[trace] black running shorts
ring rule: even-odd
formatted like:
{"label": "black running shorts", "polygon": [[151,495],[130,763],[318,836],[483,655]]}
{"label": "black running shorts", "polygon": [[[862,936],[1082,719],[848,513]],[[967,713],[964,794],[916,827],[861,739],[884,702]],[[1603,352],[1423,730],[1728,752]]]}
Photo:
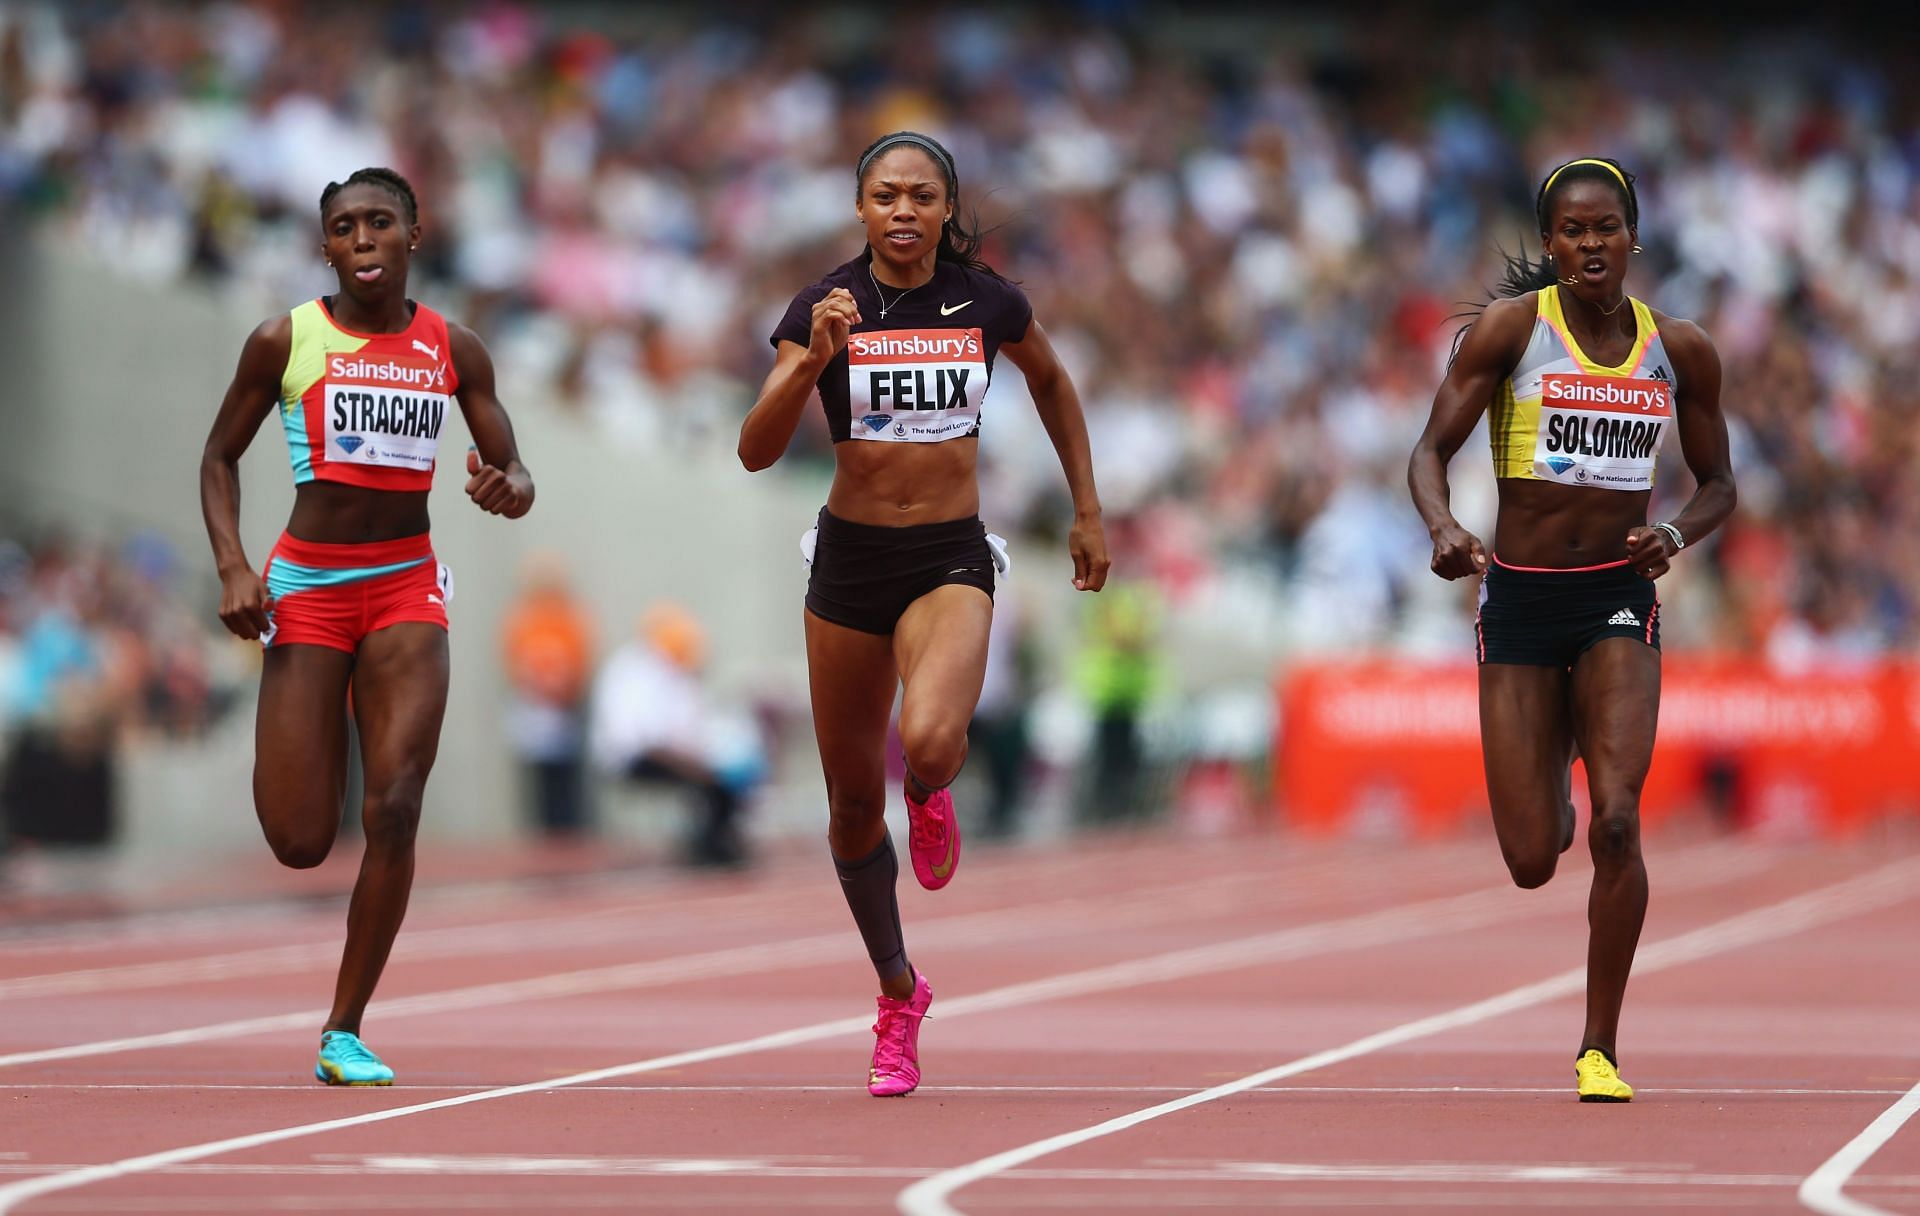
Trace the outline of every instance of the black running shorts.
{"label": "black running shorts", "polygon": [[823,620],[867,633],[891,635],[902,613],[916,600],[943,585],[956,584],[976,587],[993,597],[994,565],[983,522],[977,517],[906,527],[887,527],[847,522],[821,509],[806,596],[806,607]]}
{"label": "black running shorts", "polygon": [[1495,558],[1482,581],[1476,627],[1478,662],[1547,666],[1569,669],[1586,650],[1607,637],[1630,637],[1659,650],[1659,605],[1653,581],[1644,578],[1625,561],[1594,568],[1567,570],[1548,570],[1507,566]]}

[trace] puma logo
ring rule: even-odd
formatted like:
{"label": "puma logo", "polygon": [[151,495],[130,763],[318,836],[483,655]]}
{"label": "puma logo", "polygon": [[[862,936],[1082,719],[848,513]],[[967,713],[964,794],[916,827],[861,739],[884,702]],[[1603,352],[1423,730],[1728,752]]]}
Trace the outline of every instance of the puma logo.
{"label": "puma logo", "polygon": [[940,312],[943,317],[948,316],[969,306],[973,301],[969,300],[959,304],[950,306],[942,304],[940,308]]}
{"label": "puma logo", "polygon": [[437,360],[440,358],[437,344],[431,347],[417,338],[412,340],[412,347],[425,353],[431,358]]}

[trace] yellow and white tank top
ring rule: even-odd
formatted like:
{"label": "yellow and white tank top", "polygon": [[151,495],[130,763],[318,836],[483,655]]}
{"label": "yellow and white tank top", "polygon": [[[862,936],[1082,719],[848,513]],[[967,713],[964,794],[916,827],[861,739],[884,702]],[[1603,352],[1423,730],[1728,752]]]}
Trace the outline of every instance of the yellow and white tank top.
{"label": "yellow and white tank top", "polygon": [[1589,359],[1569,332],[1555,288],[1538,291],[1537,316],[1528,347],[1510,378],[1501,385],[1489,411],[1490,436],[1496,476],[1624,491],[1650,490],[1657,457],[1674,415],[1676,377],[1650,310],[1639,300],[1628,297],[1637,326],[1636,341],[1624,362],[1611,368]]}

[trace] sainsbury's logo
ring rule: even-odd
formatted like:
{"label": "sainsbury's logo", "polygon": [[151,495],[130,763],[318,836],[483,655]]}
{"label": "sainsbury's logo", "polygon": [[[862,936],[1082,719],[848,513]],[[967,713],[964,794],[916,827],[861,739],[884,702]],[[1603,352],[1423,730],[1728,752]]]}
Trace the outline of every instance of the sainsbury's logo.
{"label": "sainsbury's logo", "polygon": [[980,329],[957,330],[884,331],[853,335],[848,344],[850,361],[857,363],[868,362],[910,363],[933,362],[981,362],[984,349]]}
{"label": "sainsbury's logo", "polygon": [[327,373],[329,380],[386,387],[404,387],[418,389],[443,388],[445,382],[444,367],[437,362],[406,355],[386,355],[366,356],[343,354],[333,354],[328,357]]}
{"label": "sainsbury's logo", "polygon": [[1571,374],[1550,374],[1542,377],[1543,404],[1582,409],[1665,414],[1671,413],[1670,385],[1657,380]]}

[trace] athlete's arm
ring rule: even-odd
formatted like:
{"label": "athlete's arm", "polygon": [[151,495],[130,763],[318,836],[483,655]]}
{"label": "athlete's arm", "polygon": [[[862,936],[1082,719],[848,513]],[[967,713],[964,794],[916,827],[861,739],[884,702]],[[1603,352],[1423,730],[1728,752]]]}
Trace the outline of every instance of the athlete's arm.
{"label": "athlete's arm", "polygon": [[248,562],[239,533],[240,491],[238,463],[278,398],[291,344],[291,317],[285,313],[261,323],[245,341],[234,376],[226,390],[204,448],[199,479],[202,511],[223,589],[219,614],[227,628],[242,639],[256,639],[269,627],[270,600],[264,584]]}
{"label": "athlete's arm", "polygon": [[1074,506],[1075,518],[1069,539],[1076,589],[1097,592],[1104,586],[1110,565],[1102,524],[1100,503],[1094,480],[1087,427],[1077,391],[1039,322],[1034,320],[1019,343],[1004,343],[999,349],[1023,372],[1031,395],[1065,473]]}
{"label": "athlete's arm", "polygon": [[813,306],[808,346],[783,339],[778,346],[775,366],[766,378],[756,402],[743,421],[737,452],[743,465],[750,473],[770,466],[778,460],[790,442],[821,372],[847,343],[851,326],[862,321],[857,305],[847,288],[835,288]]}
{"label": "athlete's arm", "polygon": [[511,423],[496,395],[494,370],[489,353],[477,335],[463,325],[448,324],[449,352],[459,384],[455,394],[476,447],[468,452],[466,466],[470,476],[464,490],[482,510],[509,518],[521,518],[532,506],[536,492],[529,472],[520,462]]}
{"label": "athlete's arm", "polygon": [[1538,303],[1529,294],[1491,302],[1469,329],[1435,397],[1428,422],[1410,457],[1408,475],[1411,496],[1434,542],[1430,566],[1439,577],[1454,579],[1483,572],[1488,560],[1483,542],[1461,526],[1451,512],[1447,464],[1472,432],[1501,381],[1511,375],[1525,349]]}
{"label": "athlete's arm", "polygon": [[[1674,406],[1682,454],[1697,484],[1695,492],[1683,509],[1669,521],[1689,545],[1722,525],[1734,508],[1737,496],[1731,465],[1727,427],[1719,399],[1722,375],[1717,351],[1703,329],[1691,322],[1658,317],[1657,324],[1672,361],[1679,388]],[[1650,579],[1664,574],[1675,551],[1671,539],[1661,529],[1646,526],[1630,529],[1627,539],[1629,560]]]}

